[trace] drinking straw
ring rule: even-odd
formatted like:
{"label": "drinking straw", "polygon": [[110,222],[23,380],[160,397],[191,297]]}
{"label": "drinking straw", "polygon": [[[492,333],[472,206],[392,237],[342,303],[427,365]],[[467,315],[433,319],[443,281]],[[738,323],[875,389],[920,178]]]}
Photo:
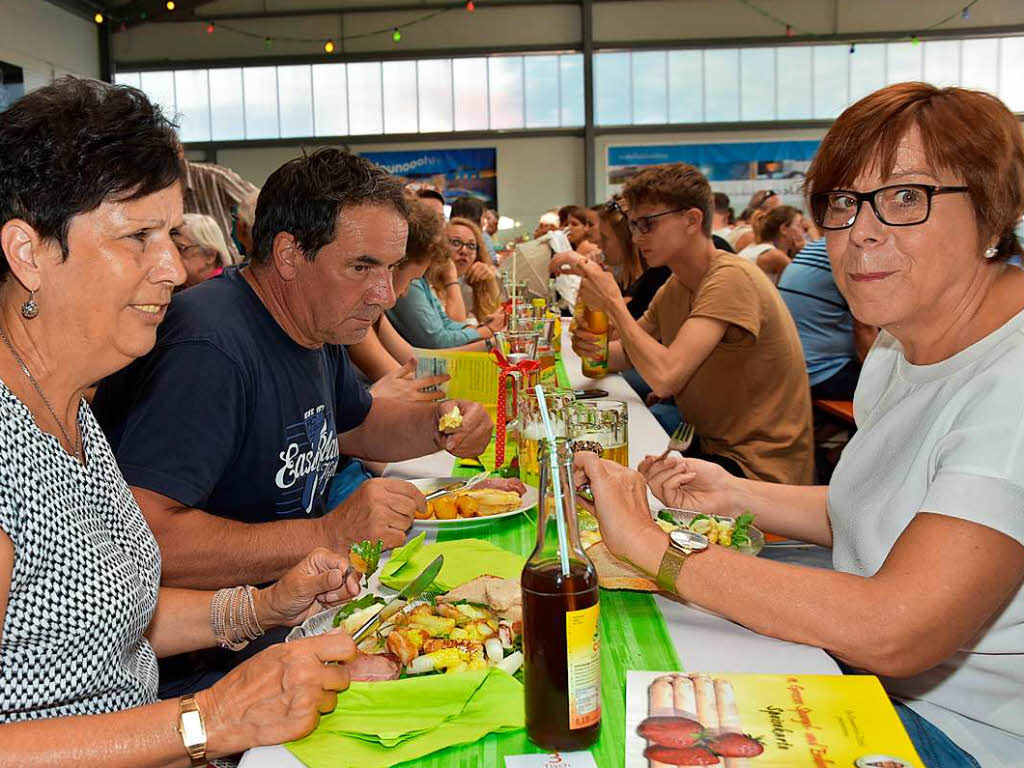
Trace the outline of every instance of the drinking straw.
{"label": "drinking straw", "polygon": [[[559,550],[562,572],[563,576],[569,576],[568,547],[563,506],[561,492],[561,483],[558,465],[558,453],[556,440],[546,405],[545,397],[542,385],[538,384],[535,388],[540,413],[549,442],[549,460],[551,468],[556,513],[557,530],[559,542]],[[540,503],[545,503],[542,496]]]}

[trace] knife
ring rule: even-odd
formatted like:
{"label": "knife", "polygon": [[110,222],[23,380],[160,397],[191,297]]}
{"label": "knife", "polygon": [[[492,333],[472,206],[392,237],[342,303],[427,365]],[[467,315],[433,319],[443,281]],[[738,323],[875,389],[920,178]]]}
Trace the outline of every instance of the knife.
{"label": "knife", "polygon": [[362,625],[352,636],[353,641],[357,644],[374,628],[382,621],[392,616],[404,607],[409,602],[422,594],[434,581],[442,568],[444,560],[443,555],[438,555],[424,570],[411,581],[395,596],[384,605],[381,610]]}

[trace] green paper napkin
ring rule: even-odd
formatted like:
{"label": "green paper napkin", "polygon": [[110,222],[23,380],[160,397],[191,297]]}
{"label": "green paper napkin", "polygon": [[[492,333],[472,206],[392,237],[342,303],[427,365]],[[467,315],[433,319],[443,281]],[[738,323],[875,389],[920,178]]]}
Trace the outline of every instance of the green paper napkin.
{"label": "green paper napkin", "polygon": [[460,539],[441,543],[423,544],[426,533],[422,533],[404,546],[393,550],[389,559],[380,572],[380,580],[385,586],[400,590],[414,578],[439,554],[444,554],[444,564],[434,583],[434,588],[439,591],[446,591],[485,574],[518,581],[526,558],[479,539]]}
{"label": "green paper napkin", "polygon": [[316,730],[303,739],[284,745],[309,768],[386,768],[454,745],[475,742],[489,733],[524,728],[523,690],[520,683],[503,671],[492,668],[488,670],[407,678],[403,680],[352,684],[349,690],[339,695],[336,711],[322,718]]}

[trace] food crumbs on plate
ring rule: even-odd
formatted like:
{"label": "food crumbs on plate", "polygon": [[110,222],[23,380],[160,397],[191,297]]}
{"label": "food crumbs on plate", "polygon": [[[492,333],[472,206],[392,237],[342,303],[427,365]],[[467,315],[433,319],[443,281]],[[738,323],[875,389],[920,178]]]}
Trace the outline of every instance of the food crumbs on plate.
{"label": "food crumbs on plate", "polygon": [[445,413],[439,418],[438,429],[441,433],[450,434],[458,430],[462,426],[463,416],[458,406],[454,405],[451,411]]}

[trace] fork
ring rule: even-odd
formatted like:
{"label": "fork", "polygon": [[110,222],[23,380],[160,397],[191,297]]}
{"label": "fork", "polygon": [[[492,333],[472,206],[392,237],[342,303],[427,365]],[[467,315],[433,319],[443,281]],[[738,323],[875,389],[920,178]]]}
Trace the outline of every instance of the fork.
{"label": "fork", "polygon": [[452,487],[451,485],[440,488],[424,496],[428,501],[450,493],[460,492],[468,490],[472,488],[490,476],[492,472],[488,470],[475,475],[464,483]]}
{"label": "fork", "polygon": [[665,451],[660,455],[658,460],[664,460],[670,452],[675,451],[682,453],[689,448],[692,442],[694,434],[694,427],[687,420],[683,419],[671,435],[668,445]]}

